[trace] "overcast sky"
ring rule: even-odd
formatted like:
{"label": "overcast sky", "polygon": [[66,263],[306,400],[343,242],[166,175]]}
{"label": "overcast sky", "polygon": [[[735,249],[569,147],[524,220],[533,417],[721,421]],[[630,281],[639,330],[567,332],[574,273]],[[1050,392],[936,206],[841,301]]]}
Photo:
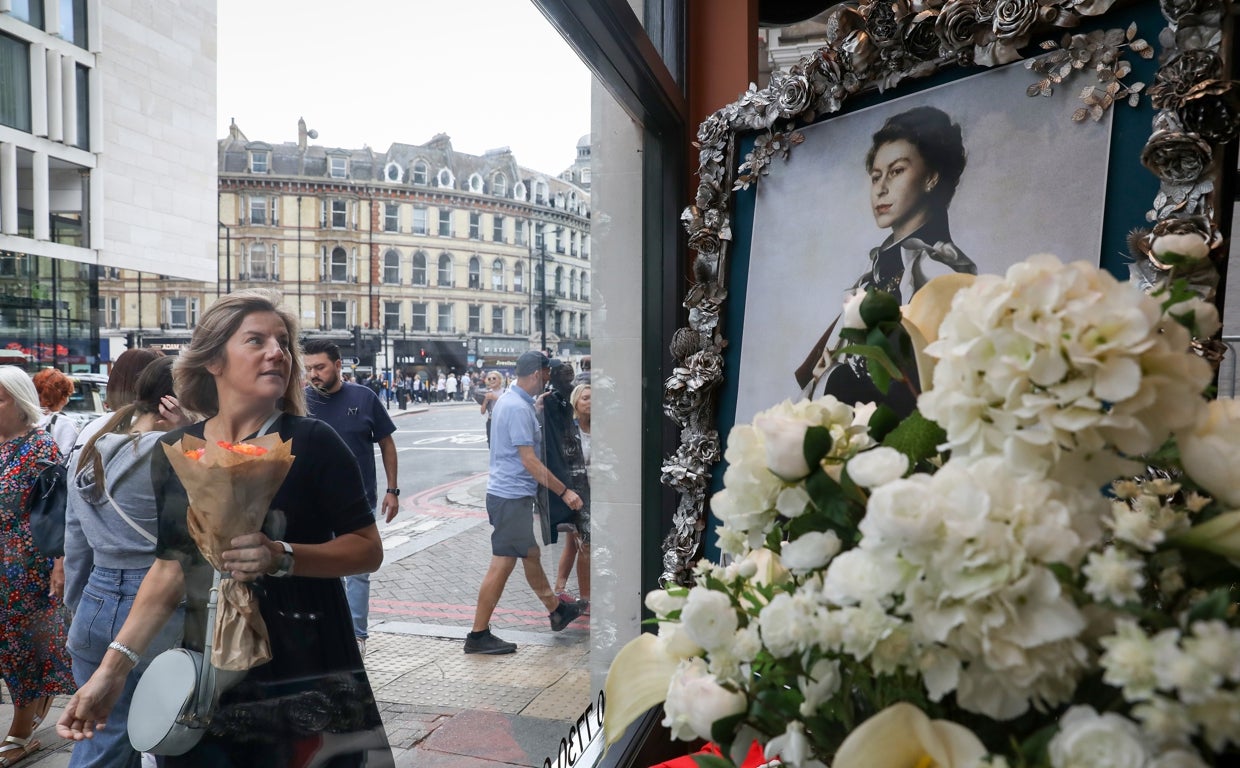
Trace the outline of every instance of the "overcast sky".
{"label": "overcast sky", "polygon": [[577,140],[589,131],[589,72],[529,0],[350,0],[344,3],[321,0],[218,0],[218,136],[223,138],[233,118],[249,139],[271,143],[296,142],[299,116],[320,135],[313,143],[331,147],[387,149],[392,142],[422,144],[441,132],[449,135],[456,150],[477,156],[490,149],[508,145],[521,165],[555,175],[573,163]]}

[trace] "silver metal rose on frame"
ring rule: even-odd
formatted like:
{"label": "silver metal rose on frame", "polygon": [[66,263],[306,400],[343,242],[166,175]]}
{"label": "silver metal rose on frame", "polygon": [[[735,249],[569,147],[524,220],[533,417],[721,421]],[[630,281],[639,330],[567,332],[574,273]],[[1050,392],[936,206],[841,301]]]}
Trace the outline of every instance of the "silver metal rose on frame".
{"label": "silver metal rose on frame", "polygon": [[1209,143],[1196,134],[1167,131],[1157,131],[1151,136],[1141,154],[1141,163],[1167,184],[1178,186],[1193,184],[1213,167],[1213,151]]}

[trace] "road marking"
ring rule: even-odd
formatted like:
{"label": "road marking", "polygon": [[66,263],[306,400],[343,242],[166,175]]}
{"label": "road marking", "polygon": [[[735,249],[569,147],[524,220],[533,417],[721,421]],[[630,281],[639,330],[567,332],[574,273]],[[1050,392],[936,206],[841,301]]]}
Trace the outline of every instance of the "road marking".
{"label": "road marking", "polygon": [[489,452],[489,448],[462,448],[439,446],[429,446],[425,447],[419,446],[414,447],[406,447],[398,448],[396,452],[413,451],[424,451],[447,452],[457,451],[474,452]]}

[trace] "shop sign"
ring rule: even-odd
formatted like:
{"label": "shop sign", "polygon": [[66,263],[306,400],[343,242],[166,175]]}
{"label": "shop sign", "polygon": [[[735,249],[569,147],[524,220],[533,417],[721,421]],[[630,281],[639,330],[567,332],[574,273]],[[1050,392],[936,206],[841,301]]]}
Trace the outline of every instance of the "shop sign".
{"label": "shop sign", "polygon": [[575,722],[569,725],[567,734],[561,738],[554,754],[544,759],[541,768],[573,768],[579,765],[592,765],[601,752],[601,745],[604,715],[604,692],[599,690],[596,703],[591,703]]}

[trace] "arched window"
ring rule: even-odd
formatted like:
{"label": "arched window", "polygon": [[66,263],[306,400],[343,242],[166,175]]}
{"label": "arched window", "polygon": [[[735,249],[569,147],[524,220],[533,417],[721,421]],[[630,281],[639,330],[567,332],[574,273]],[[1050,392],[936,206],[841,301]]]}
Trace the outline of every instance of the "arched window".
{"label": "arched window", "polygon": [[422,286],[427,285],[427,257],[424,251],[417,251],[412,258],[412,284]]}
{"label": "arched window", "polygon": [[545,266],[540,265],[540,266],[533,267],[534,279],[534,291],[539,294],[542,294],[545,289]]}
{"label": "arched window", "polygon": [[555,295],[562,297],[565,295],[564,284],[564,272],[563,267],[557,265],[554,275],[555,280],[554,285],[554,291]]}
{"label": "arched window", "polygon": [[453,283],[453,260],[451,254],[444,252],[439,256],[438,267],[437,284],[440,286],[452,287]]}
{"label": "arched window", "polygon": [[504,291],[504,264],[502,259],[494,259],[492,266],[491,286],[494,291]]}
{"label": "arched window", "polygon": [[443,188],[453,188],[455,180],[451,171],[446,168],[441,168],[436,175],[437,186]]}
{"label": "arched window", "polygon": [[480,289],[481,285],[481,272],[480,259],[476,256],[472,256],[469,261],[468,266],[468,287],[471,289]]}
{"label": "arched window", "polygon": [[337,246],[331,252],[330,270],[329,279],[334,282],[347,282],[348,278],[348,258],[347,253],[343,247]]}
{"label": "arched window", "polygon": [[524,282],[524,264],[519,261],[514,266],[513,287],[514,291],[523,293],[525,291]]}
{"label": "arched window", "polygon": [[474,173],[469,176],[468,183],[469,191],[473,193],[480,193],[483,191],[484,183],[481,175],[477,173]]}
{"label": "arched window", "polygon": [[496,172],[491,179],[491,194],[502,197],[507,194],[507,180],[505,175],[501,172]]}
{"label": "arched window", "polygon": [[427,165],[424,161],[418,160],[413,165],[411,176],[411,180],[413,184],[426,185],[428,182],[428,174],[429,170]]}
{"label": "arched window", "polygon": [[571,269],[569,275],[568,291],[570,300],[578,298],[577,285],[577,273],[575,269]]}
{"label": "arched window", "polygon": [[580,275],[581,287],[580,296],[582,300],[589,300],[589,294],[590,290],[589,285],[589,275],[584,271]]}
{"label": "arched window", "polygon": [[397,285],[400,283],[400,255],[396,250],[392,249],[387,251],[384,256],[383,273],[382,281],[384,284]]}
{"label": "arched window", "polygon": [[523,182],[519,181],[513,186],[513,197],[518,201],[525,201],[527,196],[526,186]]}
{"label": "arched window", "polygon": [[266,246],[260,243],[256,243],[250,246],[250,260],[249,273],[251,279],[260,280],[265,280],[270,278],[270,273],[268,263]]}

